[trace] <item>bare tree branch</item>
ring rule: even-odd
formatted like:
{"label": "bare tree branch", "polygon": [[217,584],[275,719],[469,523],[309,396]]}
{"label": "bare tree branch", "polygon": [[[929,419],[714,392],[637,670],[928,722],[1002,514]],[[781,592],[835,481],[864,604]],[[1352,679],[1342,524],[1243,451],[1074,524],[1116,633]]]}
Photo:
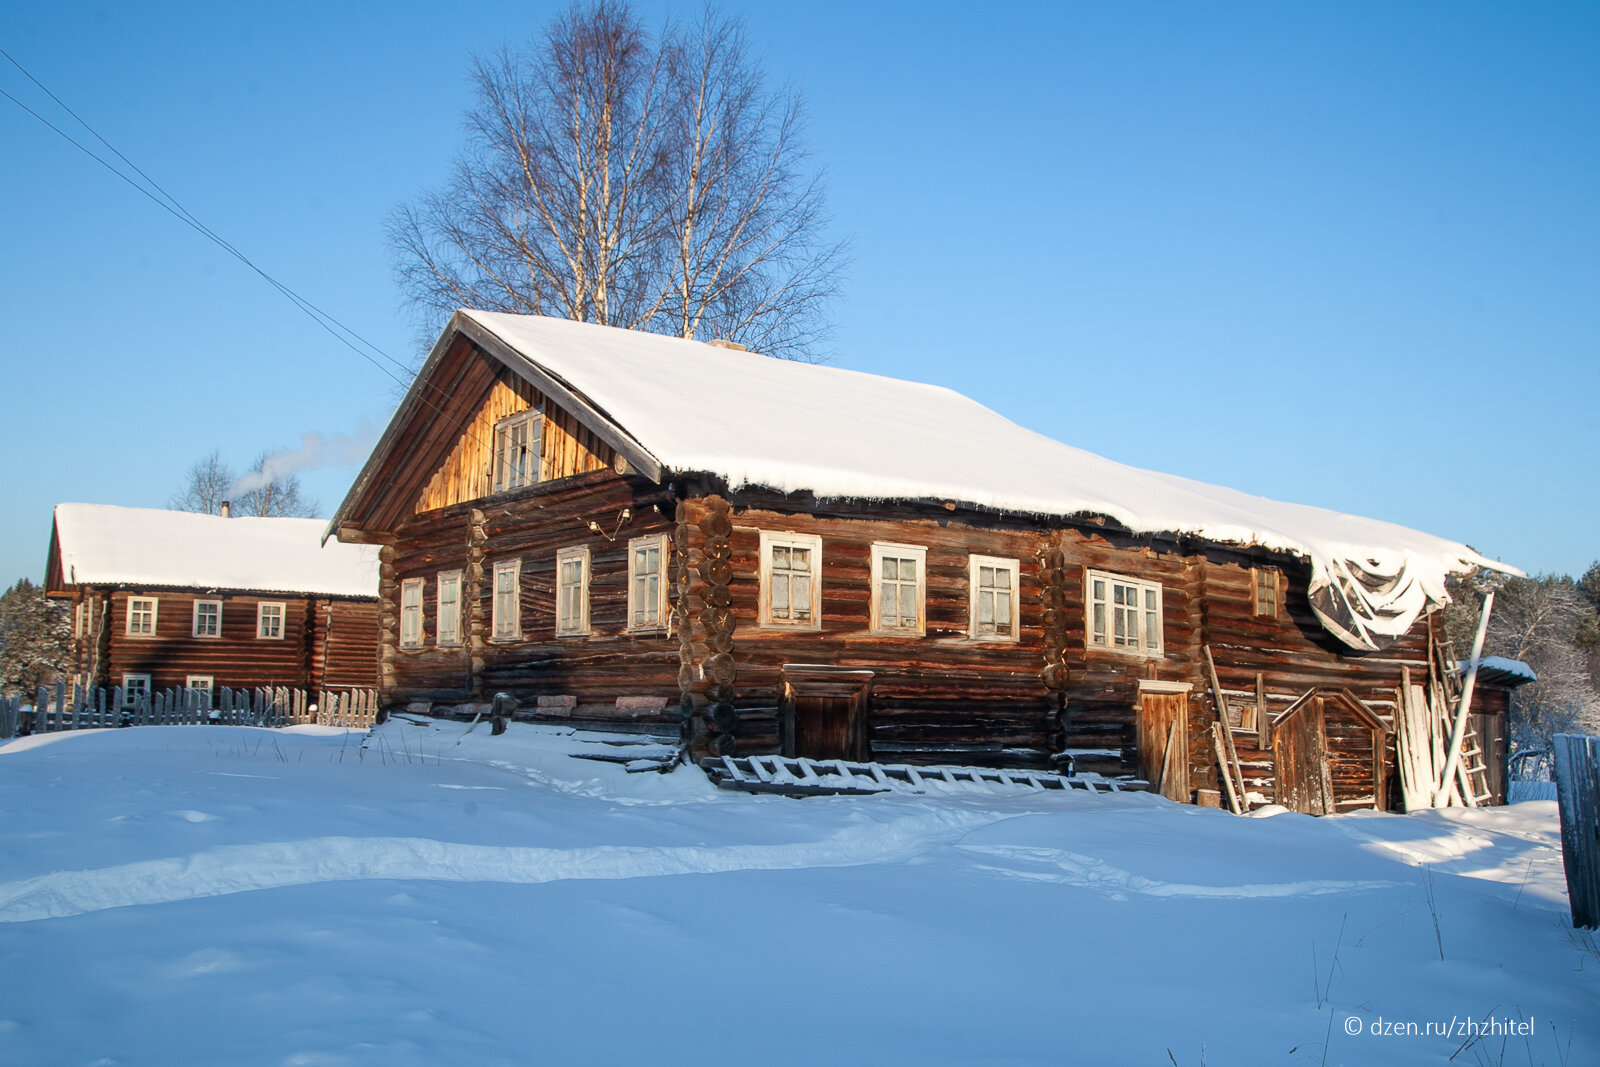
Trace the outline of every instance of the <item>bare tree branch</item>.
{"label": "bare tree branch", "polygon": [[528,51],[503,50],[475,60],[470,75],[477,101],[466,116],[467,139],[446,186],[392,212],[387,226],[399,282],[418,315],[441,317],[460,307],[550,315],[688,337],[729,339],[770,355],[812,359],[827,333],[826,312],[847,259],[845,247],[827,238],[824,187],[803,146],[804,103],[791,91],[769,92],[749,52],[743,24],[708,7],[688,29],[669,24],[652,37],[622,0],[599,0],[567,10]]}

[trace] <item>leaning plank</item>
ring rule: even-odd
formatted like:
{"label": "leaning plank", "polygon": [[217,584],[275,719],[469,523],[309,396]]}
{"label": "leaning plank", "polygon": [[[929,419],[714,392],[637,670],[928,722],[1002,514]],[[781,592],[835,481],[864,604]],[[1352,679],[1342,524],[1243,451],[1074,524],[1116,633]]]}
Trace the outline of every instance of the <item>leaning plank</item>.
{"label": "leaning plank", "polygon": [[1213,748],[1232,812],[1237,815],[1242,814],[1241,801],[1234,784],[1222,740],[1225,729],[1223,722],[1213,722],[1211,731]]}
{"label": "leaning plank", "polygon": [[1580,735],[1558,734],[1554,739],[1553,749],[1562,841],[1564,870],[1566,874],[1573,925],[1578,928],[1600,928],[1600,738]]}

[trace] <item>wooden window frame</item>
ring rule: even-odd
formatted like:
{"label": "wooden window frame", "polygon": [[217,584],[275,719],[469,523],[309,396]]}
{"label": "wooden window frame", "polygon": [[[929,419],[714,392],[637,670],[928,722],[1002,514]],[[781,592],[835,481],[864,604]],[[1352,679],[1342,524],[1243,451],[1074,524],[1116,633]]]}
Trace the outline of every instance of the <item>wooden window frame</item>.
{"label": "wooden window frame", "polygon": [[[193,602],[192,615],[192,626],[191,637],[210,640],[219,639],[222,635],[223,601],[216,599],[198,599]],[[211,633],[201,633],[201,606],[215,606],[215,628]]]}
{"label": "wooden window frame", "polygon": [[[821,614],[823,547],[820,535],[781,531],[761,530],[760,535],[760,547],[758,625],[763,628],[775,629],[793,632],[819,632],[822,628]],[[772,551],[774,547],[808,548],[812,554],[811,576],[810,620],[773,619],[771,607],[773,584]]]}
{"label": "wooden window frame", "polygon": [[[1084,576],[1085,642],[1088,650],[1148,658],[1164,657],[1164,601],[1162,585],[1158,582],[1086,567]],[[1114,598],[1116,585],[1133,588],[1139,591],[1138,602],[1134,607],[1139,619],[1139,643],[1137,647],[1114,644],[1115,612],[1119,609],[1126,611],[1128,607],[1115,605]],[[1097,640],[1094,609],[1097,602],[1105,604],[1106,610],[1102,640]],[[1154,611],[1156,645],[1152,648],[1147,644],[1148,616]],[[1107,583],[1106,598],[1098,601],[1094,594],[1094,583],[1097,579]],[[1144,593],[1154,591],[1154,608],[1150,608]]]}
{"label": "wooden window frame", "polygon": [[[1013,644],[1020,642],[1020,559],[973,554],[969,558],[969,638],[976,641]],[[983,567],[1007,571],[1011,577],[1009,625],[1010,634],[980,630],[980,602],[983,590],[980,586],[980,572]]]}
{"label": "wooden window frame", "polygon": [[[629,540],[626,569],[627,593],[627,630],[631,633],[654,633],[667,631],[670,620],[668,605],[669,586],[667,577],[670,554],[669,537],[664,534],[652,534]],[[635,579],[641,577],[634,572],[634,560],[637,550],[652,546],[659,547],[657,577],[658,581],[655,602],[657,621],[638,624],[634,623],[640,608],[640,593]]]}
{"label": "wooden window frame", "polygon": [[74,628],[73,635],[76,640],[87,636],[88,630],[86,615],[87,601],[79,601],[74,606]]}
{"label": "wooden window frame", "polygon": [[418,649],[424,646],[424,602],[425,578],[410,578],[402,581],[400,590],[398,646],[403,649]]}
{"label": "wooden window frame", "polygon": [[[264,601],[257,604],[257,639],[274,640],[284,640],[287,627],[287,602],[276,602]],[[276,618],[275,634],[264,632],[266,620]],[[271,609],[276,609],[276,615],[272,614]]]}
{"label": "wooden window frame", "polygon": [[[873,633],[901,636],[924,636],[926,629],[926,547],[892,542],[872,542],[870,551],[871,591],[869,606],[870,629]],[[884,581],[884,561],[891,558],[898,560],[910,559],[915,561],[917,572],[914,584],[896,578],[896,585],[915,585],[916,611],[914,624],[910,626],[886,624],[882,616],[882,597]]]}
{"label": "wooden window frame", "polygon": [[[125,636],[144,639],[155,638],[158,634],[159,597],[129,596],[126,607]],[[149,618],[149,630],[135,629],[134,622],[136,614],[142,618],[147,613]],[[135,607],[141,604],[149,604],[148,610]]]}
{"label": "wooden window frame", "polygon": [[[491,600],[491,641],[498,643],[516,642],[522,639],[520,588],[521,558],[496,561],[492,567]],[[501,576],[509,572],[512,576],[509,591],[509,602],[503,609],[501,597]]]}
{"label": "wooden window frame", "polygon": [[132,698],[132,691],[129,683],[134,679],[143,679],[143,691],[147,697],[153,697],[153,687],[151,674],[142,672],[131,672],[122,674],[122,708],[131,708],[135,706],[135,702]]}
{"label": "wooden window frame", "polygon": [[[590,587],[591,573],[590,550],[588,546],[570,546],[557,550],[555,586],[556,592],[555,632],[558,637],[586,636],[590,634]],[[566,607],[568,584],[564,580],[565,565],[575,561],[579,564],[579,575],[577,589],[576,617],[570,617]],[[632,554],[630,550],[629,557],[631,567]],[[632,616],[631,609],[629,616],[631,622]],[[632,586],[630,574],[630,591]]]}
{"label": "wooden window frame", "polygon": [[[539,409],[529,409],[496,421],[493,429],[492,476],[493,492],[504,492],[532,485],[540,481],[542,474],[543,416]],[[528,462],[525,468],[519,471],[512,464],[511,436],[521,426],[528,426],[528,438],[523,450],[528,454]]]}
{"label": "wooden window frame", "polygon": [[[1282,591],[1283,585],[1281,573],[1277,568],[1256,567],[1251,569],[1251,581],[1253,612],[1256,617],[1279,618],[1282,606]],[[1269,599],[1271,610],[1262,610]]]}
{"label": "wooden window frame", "polygon": [[[185,688],[190,690],[201,689],[207,694],[205,705],[207,711],[213,706],[215,690],[214,675],[199,675],[191,674],[186,676],[185,683]],[[200,681],[204,681],[204,685],[195,684]]]}
{"label": "wooden window frame", "polygon": [[[462,643],[462,602],[463,572],[459,570],[439,572],[435,579],[436,595],[436,646],[441,647],[459,647]],[[455,591],[454,601],[448,603],[443,592],[452,583]],[[453,604],[453,617],[446,612],[447,603]]]}

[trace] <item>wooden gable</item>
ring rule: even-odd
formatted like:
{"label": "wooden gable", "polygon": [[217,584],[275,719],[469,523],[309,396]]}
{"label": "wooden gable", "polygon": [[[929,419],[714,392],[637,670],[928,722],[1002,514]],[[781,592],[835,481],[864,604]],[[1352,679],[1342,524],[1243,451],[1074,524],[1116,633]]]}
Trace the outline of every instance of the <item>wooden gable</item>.
{"label": "wooden gable", "polygon": [[412,513],[417,514],[489,496],[493,492],[494,428],[500,420],[530,409],[543,413],[539,483],[615,466],[616,450],[521,377],[502,366],[485,401],[460,434],[453,448],[418,496]]}
{"label": "wooden gable", "polygon": [[536,406],[544,415],[540,482],[611,468],[659,480],[663,472],[658,461],[629,434],[558,377],[458,312],[445,330],[337,512],[332,525],[342,542],[384,541],[411,516],[486,497],[492,492],[493,432],[496,421]]}

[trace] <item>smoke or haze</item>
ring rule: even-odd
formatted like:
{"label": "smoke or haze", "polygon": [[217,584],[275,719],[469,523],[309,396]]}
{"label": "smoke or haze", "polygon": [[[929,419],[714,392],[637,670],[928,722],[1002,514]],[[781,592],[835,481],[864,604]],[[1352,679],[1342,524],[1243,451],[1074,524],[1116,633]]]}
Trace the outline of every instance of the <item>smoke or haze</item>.
{"label": "smoke or haze", "polygon": [[300,471],[333,466],[353,466],[362,462],[371,450],[377,435],[373,426],[364,420],[358,427],[356,436],[310,432],[302,435],[299,449],[280,449],[268,455],[257,468],[243,475],[230,486],[229,493],[232,497],[260,488]]}

